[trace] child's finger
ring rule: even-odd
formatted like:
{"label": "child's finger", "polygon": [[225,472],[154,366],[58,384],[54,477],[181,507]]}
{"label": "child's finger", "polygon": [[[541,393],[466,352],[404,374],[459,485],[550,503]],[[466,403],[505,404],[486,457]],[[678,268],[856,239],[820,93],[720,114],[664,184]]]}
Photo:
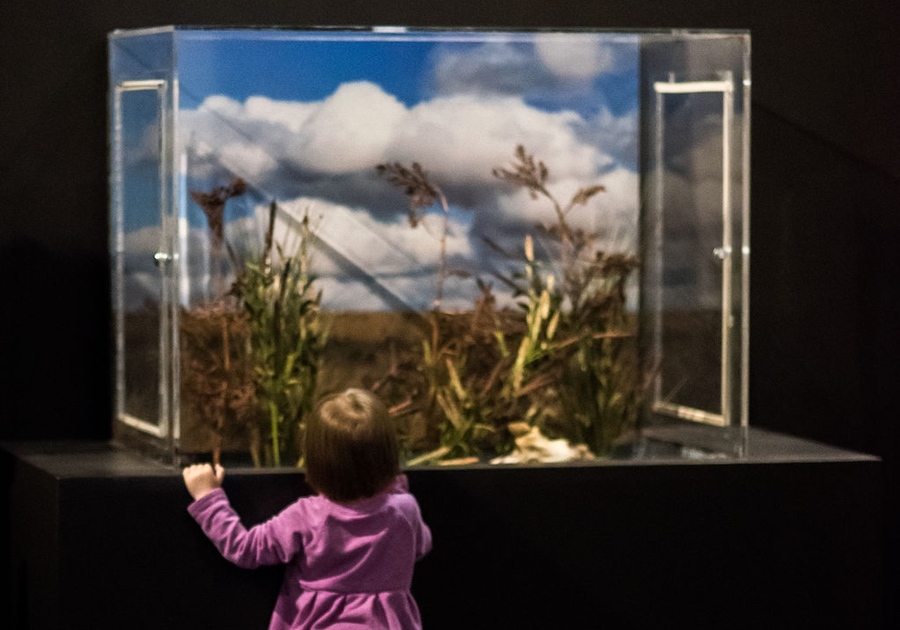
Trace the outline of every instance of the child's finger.
{"label": "child's finger", "polygon": [[224,478],[225,474],[225,469],[220,464],[216,464],[214,468],[215,475],[217,480],[221,484]]}

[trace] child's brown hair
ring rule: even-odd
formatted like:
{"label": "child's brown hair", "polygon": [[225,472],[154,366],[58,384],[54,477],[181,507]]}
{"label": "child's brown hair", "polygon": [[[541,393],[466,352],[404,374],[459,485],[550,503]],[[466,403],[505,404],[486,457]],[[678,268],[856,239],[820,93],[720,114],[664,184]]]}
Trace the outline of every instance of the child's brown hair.
{"label": "child's brown hair", "polygon": [[318,403],[307,423],[304,442],[306,481],[316,491],[335,501],[344,502],[370,497],[385,489],[400,472],[399,453],[395,428],[386,408],[379,398],[370,392],[360,389],[349,389],[326,397]]}

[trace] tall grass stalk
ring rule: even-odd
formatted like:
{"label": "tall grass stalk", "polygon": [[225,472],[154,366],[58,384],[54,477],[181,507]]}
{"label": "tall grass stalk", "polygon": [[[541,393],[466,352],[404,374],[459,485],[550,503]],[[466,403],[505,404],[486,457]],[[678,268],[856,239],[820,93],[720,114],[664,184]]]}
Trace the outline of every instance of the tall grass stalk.
{"label": "tall grass stalk", "polygon": [[326,333],[320,320],[321,292],[316,290],[311,265],[310,247],[315,236],[307,213],[300,223],[297,241],[289,247],[272,239],[278,204],[271,202],[266,244],[261,255],[245,262],[231,292],[239,298],[248,319],[249,334],[248,343],[253,361],[257,398],[267,418],[267,444],[264,448],[265,460],[277,467],[288,461],[295,465],[301,460],[300,433],[304,416],[312,409],[322,354],[326,340]]}

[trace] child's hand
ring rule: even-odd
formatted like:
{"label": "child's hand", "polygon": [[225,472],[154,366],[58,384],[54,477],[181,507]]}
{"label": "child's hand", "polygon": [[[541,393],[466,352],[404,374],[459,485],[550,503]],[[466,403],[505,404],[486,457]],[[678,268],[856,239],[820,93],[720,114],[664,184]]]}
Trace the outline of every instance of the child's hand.
{"label": "child's hand", "polygon": [[204,463],[206,464],[195,464],[184,468],[183,473],[184,482],[188,491],[194,500],[198,500],[213,490],[220,487],[224,478],[225,472],[224,468],[217,464],[214,469],[212,464]]}

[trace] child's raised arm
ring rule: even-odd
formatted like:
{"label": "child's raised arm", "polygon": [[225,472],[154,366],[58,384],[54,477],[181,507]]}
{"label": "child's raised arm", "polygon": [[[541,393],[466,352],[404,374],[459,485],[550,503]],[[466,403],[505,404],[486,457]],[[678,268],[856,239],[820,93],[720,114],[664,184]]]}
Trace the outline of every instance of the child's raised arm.
{"label": "child's raised arm", "polygon": [[214,469],[212,464],[204,463],[206,464],[195,464],[184,468],[183,473],[184,482],[188,491],[194,500],[198,500],[213,490],[217,488],[221,487],[224,477],[225,471],[223,467],[217,464]]}

